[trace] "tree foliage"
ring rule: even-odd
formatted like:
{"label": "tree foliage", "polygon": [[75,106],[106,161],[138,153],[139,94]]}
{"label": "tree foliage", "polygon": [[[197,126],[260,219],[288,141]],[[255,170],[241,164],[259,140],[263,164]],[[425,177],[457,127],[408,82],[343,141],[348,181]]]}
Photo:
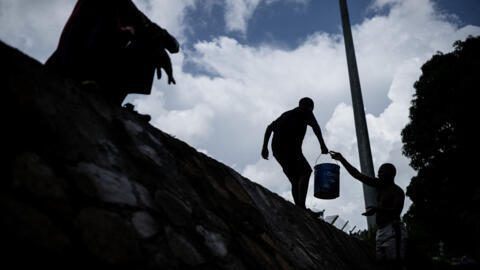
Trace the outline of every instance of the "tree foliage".
{"label": "tree foliage", "polygon": [[414,85],[416,91],[410,109],[410,123],[402,130],[403,153],[411,159],[411,165],[418,173],[412,180],[407,189],[407,195],[412,199],[412,206],[404,217],[411,235],[424,244],[424,250],[435,256],[439,241],[443,241],[447,252],[451,255],[474,254],[478,258],[479,254],[480,226],[479,208],[480,204],[480,180],[476,169],[478,157],[477,149],[478,131],[475,127],[478,123],[476,107],[480,107],[477,97],[480,86],[480,37],[470,37],[466,40],[454,42],[455,50],[449,54],[438,53],[422,66],[422,75]]}

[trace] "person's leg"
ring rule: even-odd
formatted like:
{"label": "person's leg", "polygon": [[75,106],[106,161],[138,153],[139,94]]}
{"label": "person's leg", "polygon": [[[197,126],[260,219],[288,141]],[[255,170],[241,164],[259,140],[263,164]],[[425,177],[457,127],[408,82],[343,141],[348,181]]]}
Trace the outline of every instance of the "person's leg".
{"label": "person's leg", "polygon": [[386,258],[386,254],[385,243],[387,240],[389,236],[388,235],[388,229],[384,228],[377,228],[375,241],[376,243],[375,247],[376,251],[376,258],[377,262],[381,262],[385,260]]}
{"label": "person's leg", "polygon": [[397,237],[397,233],[394,224],[389,224],[384,227],[377,230],[376,247],[377,254],[377,258],[378,262],[381,267],[380,269],[387,269],[391,270],[400,269],[398,270],[404,269],[403,264],[403,259],[399,258]]}
{"label": "person's leg", "polygon": [[303,175],[299,177],[298,186],[298,194],[299,206],[302,208],[306,208],[305,203],[308,190],[309,179],[311,174],[311,171],[307,172],[309,173],[304,173]]}
{"label": "person's leg", "polygon": [[298,197],[299,193],[299,189],[298,185],[299,181],[295,168],[295,164],[294,160],[291,159],[291,155],[278,151],[276,148],[273,148],[273,155],[282,168],[284,173],[287,177],[289,180],[291,184],[291,189],[292,195],[295,205],[297,205],[298,206],[300,201]]}
{"label": "person's leg", "polygon": [[308,188],[310,176],[312,171],[307,161],[303,155],[301,155],[298,159],[299,164],[298,165],[300,174],[298,182],[298,194],[299,204],[302,208],[306,208],[305,204],[306,198],[308,192]]}
{"label": "person's leg", "polygon": [[294,177],[288,177],[291,183],[292,189],[291,188],[292,195],[295,205],[299,206],[299,204],[301,201],[299,199],[299,184],[298,186],[299,181],[298,181],[297,177],[293,176]]}

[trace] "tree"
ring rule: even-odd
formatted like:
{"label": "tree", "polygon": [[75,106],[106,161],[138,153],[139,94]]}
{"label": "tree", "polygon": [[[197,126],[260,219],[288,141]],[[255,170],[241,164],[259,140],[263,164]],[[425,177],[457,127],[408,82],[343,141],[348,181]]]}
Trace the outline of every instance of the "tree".
{"label": "tree", "polygon": [[470,254],[479,259],[480,249],[480,211],[480,179],[477,168],[480,164],[475,164],[478,159],[477,146],[478,122],[476,109],[480,105],[476,96],[480,86],[480,37],[470,37],[464,41],[454,42],[455,51],[445,54],[439,52],[422,66],[422,75],[414,85],[416,92],[410,108],[410,123],[402,130],[403,153],[412,160],[410,164],[418,173],[407,188],[407,195],[412,199],[412,205],[404,218],[411,236],[423,244],[422,250],[431,256],[438,254],[438,242],[445,242],[445,250],[448,255],[455,256]]}

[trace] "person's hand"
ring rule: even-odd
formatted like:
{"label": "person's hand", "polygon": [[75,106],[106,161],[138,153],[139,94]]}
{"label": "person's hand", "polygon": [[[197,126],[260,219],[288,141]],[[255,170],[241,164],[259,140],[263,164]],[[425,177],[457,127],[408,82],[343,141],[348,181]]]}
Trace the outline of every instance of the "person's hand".
{"label": "person's hand", "polygon": [[264,159],[268,160],[268,158],[269,152],[267,147],[263,147],[261,154]]}
{"label": "person's hand", "polygon": [[329,152],[328,148],[324,145],[322,146],[321,147],[321,153],[324,154],[328,154]]}
{"label": "person's hand", "polygon": [[169,84],[174,83],[172,84],[176,84],[175,80],[173,76],[172,64],[169,56],[167,52],[163,49],[158,49],[156,52],[157,66],[157,78],[160,80],[162,76],[161,71],[162,67],[164,69],[167,75],[168,83]]}
{"label": "person's hand", "polygon": [[332,151],[330,151],[331,158],[337,160],[342,161],[340,160],[344,159],[341,153]]}
{"label": "person's hand", "polygon": [[362,213],[362,215],[366,216],[370,216],[375,214],[376,212],[376,207],[374,206],[369,206],[366,208],[366,212]]}

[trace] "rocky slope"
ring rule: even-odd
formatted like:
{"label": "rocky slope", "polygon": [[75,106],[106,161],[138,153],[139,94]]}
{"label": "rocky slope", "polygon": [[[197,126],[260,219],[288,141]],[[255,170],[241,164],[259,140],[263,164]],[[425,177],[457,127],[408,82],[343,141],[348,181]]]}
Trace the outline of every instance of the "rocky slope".
{"label": "rocky slope", "polygon": [[275,194],[243,177],[230,168],[198,152],[188,145],[153,127],[128,110],[105,102],[92,87],[83,87],[48,72],[40,63],[1,43],[1,86],[4,97],[5,138],[2,152],[7,163],[7,172],[0,182],[0,264],[2,269],[22,269],[27,266],[48,267],[57,269],[189,269],[373,269],[372,251],[364,243],[309,215]]}

